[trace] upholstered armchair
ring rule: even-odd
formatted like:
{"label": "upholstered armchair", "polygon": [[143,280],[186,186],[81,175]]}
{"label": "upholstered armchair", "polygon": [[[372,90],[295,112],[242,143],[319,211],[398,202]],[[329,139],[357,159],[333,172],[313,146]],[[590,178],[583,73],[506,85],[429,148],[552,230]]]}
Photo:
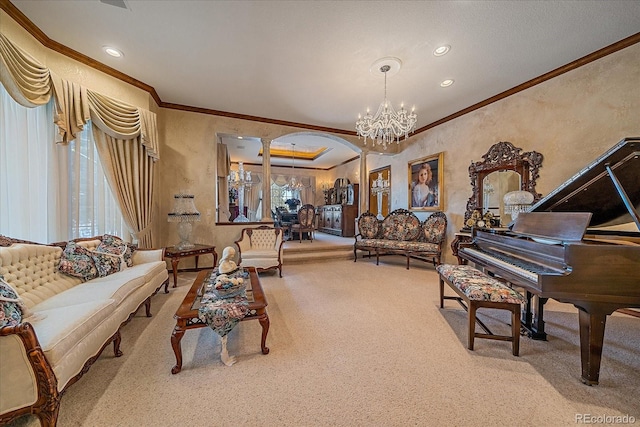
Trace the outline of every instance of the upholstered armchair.
{"label": "upholstered armchair", "polygon": [[315,207],[310,204],[304,204],[298,211],[298,223],[292,224],[291,229],[292,235],[297,232],[299,236],[300,242],[302,244],[302,232],[309,232],[309,236],[311,243],[313,240],[313,233],[315,230]]}
{"label": "upholstered armchair", "polygon": [[253,228],[243,228],[241,234],[241,238],[235,243],[238,248],[239,260],[239,265],[245,267],[254,266],[258,272],[273,269],[278,269],[280,278],[282,275],[283,232],[281,228],[265,226],[261,226]]}

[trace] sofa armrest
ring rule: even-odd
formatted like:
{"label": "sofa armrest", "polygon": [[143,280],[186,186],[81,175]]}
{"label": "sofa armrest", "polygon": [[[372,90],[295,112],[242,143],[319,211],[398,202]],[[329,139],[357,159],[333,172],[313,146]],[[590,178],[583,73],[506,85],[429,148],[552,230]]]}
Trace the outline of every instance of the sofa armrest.
{"label": "sofa armrest", "polygon": [[57,388],[57,379],[41,348],[32,326],[28,321],[15,326],[0,328],[0,378],[0,424],[4,424],[22,415],[30,413],[37,415],[41,419],[56,420],[60,398]]}
{"label": "sofa armrest", "polygon": [[158,261],[164,261],[164,249],[137,249],[133,254],[132,259],[134,265]]}

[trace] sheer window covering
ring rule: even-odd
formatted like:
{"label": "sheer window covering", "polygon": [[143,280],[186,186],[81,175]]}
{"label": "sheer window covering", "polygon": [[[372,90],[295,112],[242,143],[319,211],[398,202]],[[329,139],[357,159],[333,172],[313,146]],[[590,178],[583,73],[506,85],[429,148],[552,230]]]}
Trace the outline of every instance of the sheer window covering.
{"label": "sheer window covering", "polygon": [[89,121],[84,129],[75,140],[71,142],[65,152],[69,159],[69,165],[67,169],[69,174],[69,196],[68,200],[71,235],[72,238],[101,235],[106,233],[119,236],[127,241],[132,241],[131,232],[125,222],[117,201],[110,189],[96,148],[92,133],[92,125]]}
{"label": "sheer window covering", "polygon": [[91,135],[90,123],[74,142],[67,145],[55,145],[50,143],[56,131],[53,122],[54,109],[52,101],[43,106],[35,108],[25,108],[14,101],[0,84],[0,234],[45,243],[108,233],[120,236],[126,240],[131,239],[116,202],[106,182]]}
{"label": "sheer window covering", "polygon": [[66,219],[57,188],[59,171],[57,157],[62,148],[49,143],[55,135],[55,127],[51,119],[53,115],[51,102],[37,108],[26,108],[15,102],[0,84],[0,234],[21,239],[43,242],[51,242],[66,239]]}

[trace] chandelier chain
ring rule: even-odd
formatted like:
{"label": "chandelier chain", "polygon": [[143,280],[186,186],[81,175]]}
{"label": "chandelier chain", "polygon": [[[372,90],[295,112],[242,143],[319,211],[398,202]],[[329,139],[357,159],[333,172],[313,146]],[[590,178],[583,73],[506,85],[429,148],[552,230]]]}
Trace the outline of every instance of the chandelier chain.
{"label": "chandelier chain", "polygon": [[292,143],[292,174],[285,188],[289,190],[301,190],[305,188],[305,185],[299,180],[297,178],[295,174],[295,143]]}

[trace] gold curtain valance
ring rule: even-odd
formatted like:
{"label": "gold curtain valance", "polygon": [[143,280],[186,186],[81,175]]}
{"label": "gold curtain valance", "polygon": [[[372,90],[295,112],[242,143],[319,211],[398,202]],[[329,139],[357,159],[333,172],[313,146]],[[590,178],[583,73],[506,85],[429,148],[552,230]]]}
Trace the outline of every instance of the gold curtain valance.
{"label": "gold curtain valance", "polygon": [[91,90],[87,90],[92,121],[99,128],[108,135],[114,138],[126,140],[136,138],[140,136],[141,143],[145,147],[147,155],[157,161],[159,157],[156,114],[146,110],[131,106],[109,97],[100,94]]}
{"label": "gold curtain valance", "polygon": [[99,129],[115,139],[128,140],[140,137],[140,142],[145,148],[146,154],[154,160],[159,159],[159,149],[156,114],[147,110],[129,105],[81,86],[79,84],[58,78],[48,69],[27,53],[15,45],[0,32],[0,80],[14,100],[23,106],[31,108],[48,103],[53,94],[56,104],[56,112],[54,120],[59,129],[59,142],[67,143],[73,140],[90,118]]}
{"label": "gold curtain valance", "polygon": [[3,84],[12,98],[21,105],[32,108],[48,103],[52,95],[53,87],[49,69],[40,64],[36,59],[12,43],[0,32],[0,80]]}
{"label": "gold curtain valance", "polygon": [[58,111],[54,120],[59,130],[59,139],[55,142],[67,143],[74,140],[77,134],[83,130],[85,124],[90,119],[90,115],[87,90],[78,84],[66,80],[62,80],[54,76],[53,79],[55,90],[54,94],[57,102],[57,109]]}

